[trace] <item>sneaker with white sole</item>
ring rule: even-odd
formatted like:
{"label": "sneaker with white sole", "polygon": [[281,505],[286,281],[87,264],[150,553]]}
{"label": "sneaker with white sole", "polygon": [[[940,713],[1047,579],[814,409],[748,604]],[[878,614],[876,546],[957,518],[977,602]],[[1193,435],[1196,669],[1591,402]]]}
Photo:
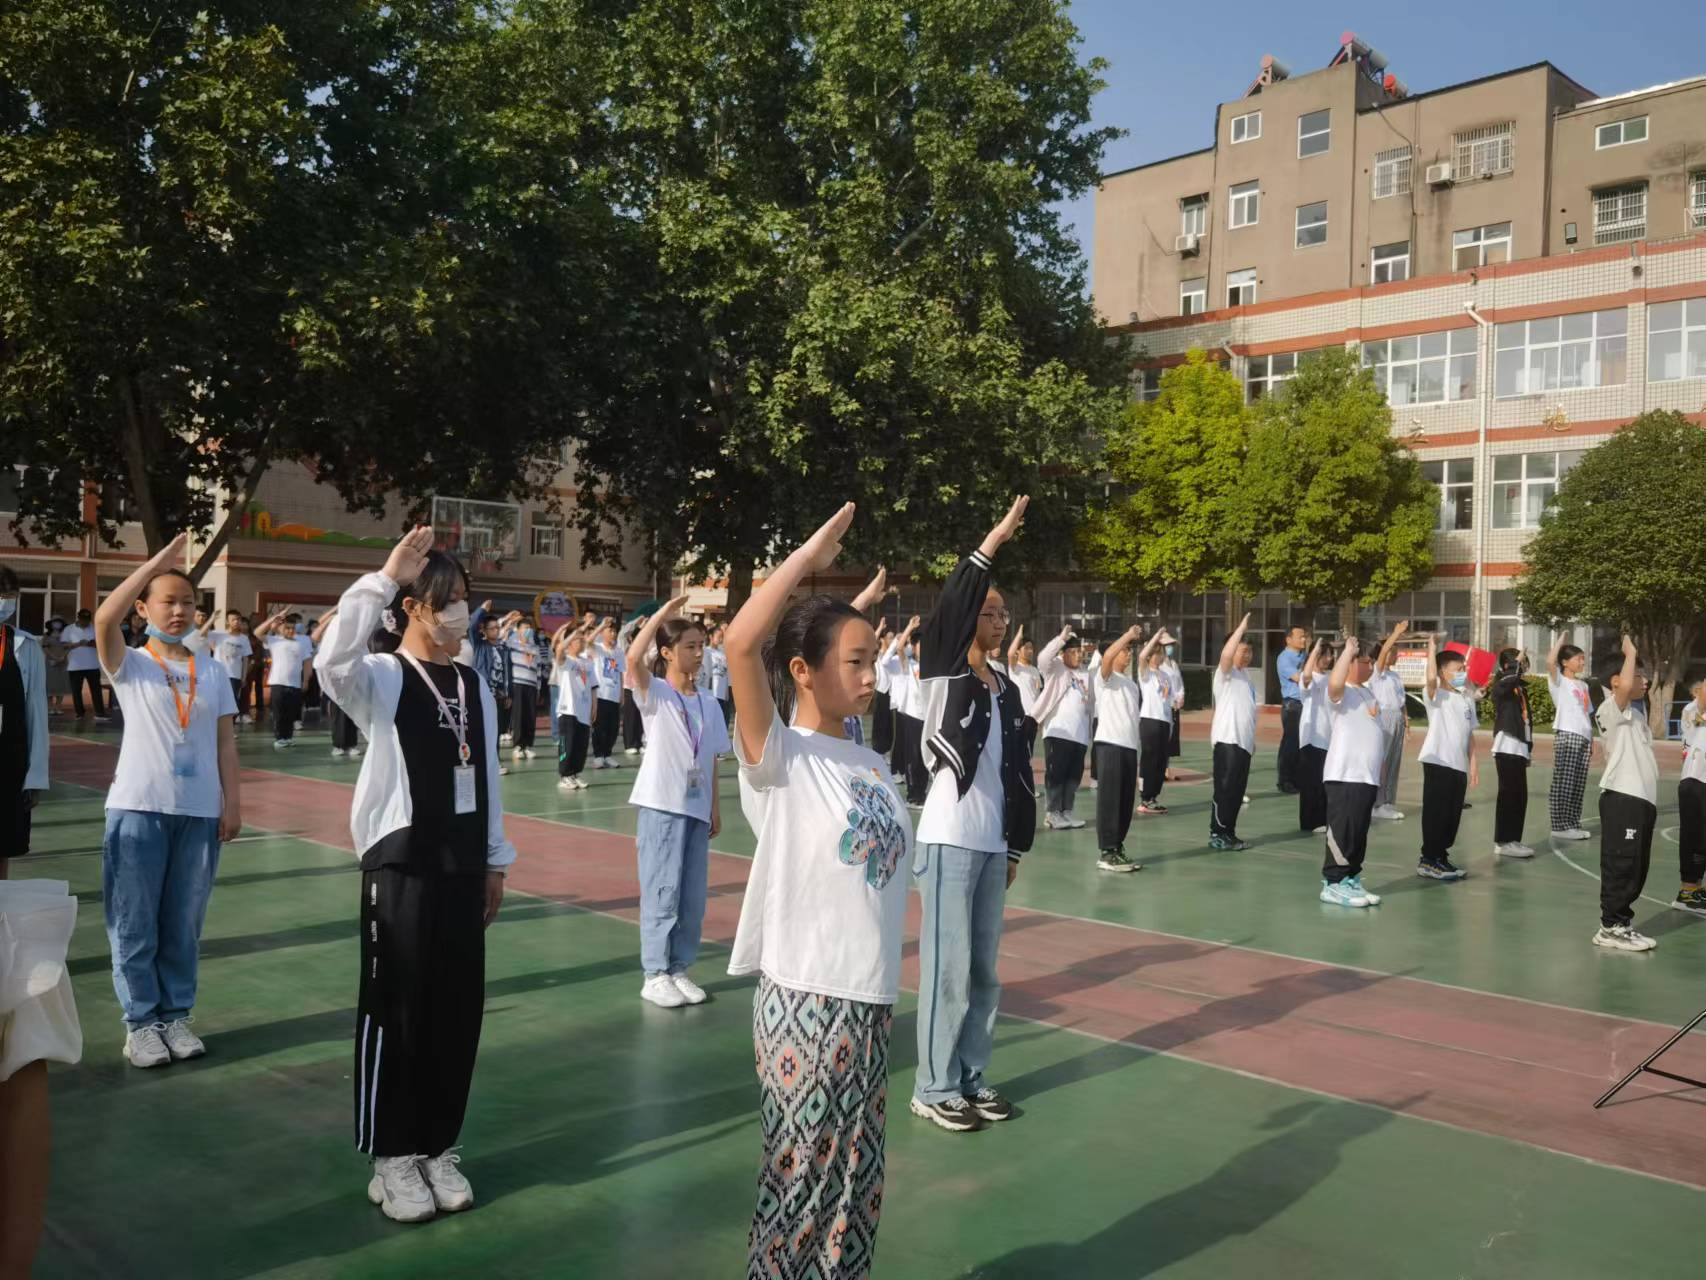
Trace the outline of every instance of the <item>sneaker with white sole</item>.
{"label": "sneaker with white sole", "polygon": [[1404,814],[1391,805],[1380,805],[1374,809],[1371,816],[1375,818],[1390,821],[1398,821],[1404,818]]}
{"label": "sneaker with white sole", "polygon": [[909,1107],[912,1114],[928,1120],[943,1129],[953,1132],[968,1132],[977,1131],[987,1127],[988,1122],[976,1111],[969,1100],[962,1097],[950,1098],[936,1104],[926,1104],[915,1096],[910,1100]]}
{"label": "sneaker with white sole", "polygon": [[165,1026],[159,1023],[130,1030],[127,1034],[123,1050],[124,1057],[132,1066],[140,1068],[152,1068],[167,1064],[172,1060],[172,1056],[161,1034]]}
{"label": "sneaker with white sole", "polygon": [[330,752],[331,756],[334,758],[345,758],[346,752],[340,748],[333,747]]}
{"label": "sneaker with white sole", "polygon": [[556,785],[559,790],[564,791],[572,791],[577,789],[576,784],[574,779],[569,777],[561,777]]}
{"label": "sneaker with white sole", "polygon": [[1048,830],[1061,830],[1066,829],[1066,825],[1058,814],[1050,812],[1045,815],[1044,825]]}
{"label": "sneaker with white sole", "polygon": [[1098,870],[1117,873],[1134,872],[1141,869],[1140,865],[1127,858],[1122,849],[1102,850],[1097,863]]}
{"label": "sneaker with white sole", "polygon": [[182,1060],[203,1056],[206,1051],[205,1043],[189,1029],[189,1019],[177,1019],[164,1026],[161,1036],[173,1059]]}
{"label": "sneaker with white sole", "polygon": [[1467,873],[1450,862],[1448,856],[1437,859],[1422,858],[1418,861],[1416,873],[1419,877],[1445,881],[1453,881],[1465,878]]}
{"label": "sneaker with white sole", "polygon": [[421,1171],[431,1191],[432,1199],[439,1212],[458,1212],[472,1207],[474,1199],[470,1183],[457,1167],[461,1158],[452,1148],[435,1157],[423,1158],[419,1161]]}
{"label": "sneaker with white sole", "polygon": [[1087,824],[1085,820],[1078,818],[1072,814],[1068,813],[1060,815],[1066,828],[1074,830],[1084,828]]}
{"label": "sneaker with white sole", "polygon": [[588,789],[590,784],[583,778],[577,775],[571,779],[576,789],[581,790]]}
{"label": "sneaker with white sole", "polygon": [[1352,887],[1353,892],[1362,896],[1369,906],[1376,906],[1382,901],[1381,897],[1367,888],[1359,875],[1348,877],[1345,882]]}
{"label": "sneaker with white sole", "polygon": [[289,744],[286,740],[278,739],[273,742],[273,749],[281,751],[287,748]]}
{"label": "sneaker with white sole", "polygon": [[695,1005],[704,1003],[708,998],[707,993],[684,972],[669,975],[676,988],[687,1004]]}
{"label": "sneaker with white sole", "polygon": [[1653,950],[1657,945],[1656,940],[1639,933],[1626,924],[1609,927],[1601,926],[1591,940],[1594,945],[1607,948],[1633,952],[1641,952]]}
{"label": "sneaker with white sole", "polygon": [[397,1222],[417,1222],[432,1219],[437,1211],[433,1192],[426,1181],[420,1166],[422,1157],[412,1156],[376,1158],[368,1189],[370,1202],[381,1207],[384,1215]]}
{"label": "sneaker with white sole", "polygon": [[1365,894],[1359,891],[1353,882],[1348,880],[1332,883],[1324,881],[1320,895],[1320,900],[1330,904],[1358,908],[1367,908],[1370,904]]}
{"label": "sneaker with white sole", "polygon": [[1494,849],[1496,856],[1523,859],[1529,859],[1535,857],[1535,851],[1530,847],[1520,842],[1507,842],[1502,844],[1496,843]]}
{"label": "sneaker with white sole", "polygon": [[1552,830],[1551,837],[1556,840],[1581,841],[1591,839],[1591,832],[1578,827],[1561,830]]}
{"label": "sneaker with white sole", "polygon": [[677,1008],[687,1003],[686,998],[668,974],[659,973],[647,976],[642,989],[641,998],[662,1008]]}
{"label": "sneaker with white sole", "polygon": [[363,757],[363,748],[357,746],[349,749],[347,754],[351,759]]}
{"label": "sneaker with white sole", "polygon": [[639,748],[627,748],[624,753],[627,756],[634,756],[639,754]]}
{"label": "sneaker with white sole", "polygon": [[1322,835],[1326,833],[1327,829],[1328,828],[1324,825],[1312,828],[1312,834]]}
{"label": "sneaker with white sole", "polygon": [[966,1100],[977,1114],[987,1122],[996,1123],[1010,1119],[1015,1113],[1011,1103],[991,1087],[984,1085],[975,1094],[967,1096]]}

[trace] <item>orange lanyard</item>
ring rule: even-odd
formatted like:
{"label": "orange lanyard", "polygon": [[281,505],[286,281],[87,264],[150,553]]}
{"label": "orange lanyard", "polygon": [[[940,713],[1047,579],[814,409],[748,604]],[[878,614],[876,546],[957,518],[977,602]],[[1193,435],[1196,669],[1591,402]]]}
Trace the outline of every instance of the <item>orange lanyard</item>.
{"label": "orange lanyard", "polygon": [[193,654],[189,660],[189,694],[187,704],[179,692],[178,678],[169,669],[164,659],[154,650],[154,643],[151,639],[146,646],[147,651],[160,667],[173,696],[181,729],[187,733],[189,726],[197,689],[197,670]]}
{"label": "orange lanyard", "polygon": [[10,628],[0,626],[0,665],[3,665],[7,650],[7,640],[10,632]]}

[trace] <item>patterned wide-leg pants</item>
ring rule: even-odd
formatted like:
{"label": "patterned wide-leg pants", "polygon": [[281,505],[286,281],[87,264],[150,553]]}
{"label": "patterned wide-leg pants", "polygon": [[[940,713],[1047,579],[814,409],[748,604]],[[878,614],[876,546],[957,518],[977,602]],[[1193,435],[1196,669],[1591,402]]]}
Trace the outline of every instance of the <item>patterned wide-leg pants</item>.
{"label": "patterned wide-leg pants", "polygon": [[763,975],[754,996],[754,1046],[761,1091],[763,1158],[749,1243],[748,1280],[855,1280],[869,1275],[883,1191],[887,1064],[893,1007],[813,994],[784,986]]}
{"label": "patterned wide-leg pants", "polygon": [[1558,831],[1580,827],[1584,794],[1589,772],[1590,740],[1575,734],[1560,731],[1554,737],[1554,769],[1549,795],[1549,814],[1552,830]]}

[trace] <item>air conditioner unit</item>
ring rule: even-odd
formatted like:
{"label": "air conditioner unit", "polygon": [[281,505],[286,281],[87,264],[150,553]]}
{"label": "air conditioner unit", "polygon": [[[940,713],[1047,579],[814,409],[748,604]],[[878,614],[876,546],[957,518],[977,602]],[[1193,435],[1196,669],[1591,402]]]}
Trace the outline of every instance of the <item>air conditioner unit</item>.
{"label": "air conditioner unit", "polygon": [[1448,161],[1427,166],[1425,174],[1426,182],[1430,185],[1447,185],[1453,182],[1453,173],[1452,166]]}
{"label": "air conditioner unit", "polygon": [[1194,255],[1199,251],[1200,235],[1195,233],[1187,233],[1176,236],[1175,243],[1175,251],[1182,255]]}

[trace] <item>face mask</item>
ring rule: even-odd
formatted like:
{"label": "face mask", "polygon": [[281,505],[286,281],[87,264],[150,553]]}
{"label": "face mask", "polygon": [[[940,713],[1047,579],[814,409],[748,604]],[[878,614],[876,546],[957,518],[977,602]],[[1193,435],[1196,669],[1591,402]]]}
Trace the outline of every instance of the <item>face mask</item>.
{"label": "face mask", "polygon": [[150,637],[168,644],[188,646],[186,637],[191,634],[194,628],[188,628],[183,632],[174,634],[160,628],[150,622],[145,627],[146,634]]}
{"label": "face mask", "polygon": [[1467,676],[1466,672],[1462,670],[1458,670],[1453,675],[1451,679],[1451,684],[1454,689],[1462,690],[1466,687],[1467,681]]}
{"label": "face mask", "polygon": [[1175,650],[1175,645],[1169,644],[1164,646],[1166,655],[1169,657],[1173,657]]}
{"label": "face mask", "polygon": [[437,612],[437,642],[441,648],[448,648],[458,642],[459,637],[467,636],[469,609],[466,601],[458,601]]}
{"label": "face mask", "polygon": [[0,598],[0,624],[10,621],[15,614],[17,603],[16,597]]}

